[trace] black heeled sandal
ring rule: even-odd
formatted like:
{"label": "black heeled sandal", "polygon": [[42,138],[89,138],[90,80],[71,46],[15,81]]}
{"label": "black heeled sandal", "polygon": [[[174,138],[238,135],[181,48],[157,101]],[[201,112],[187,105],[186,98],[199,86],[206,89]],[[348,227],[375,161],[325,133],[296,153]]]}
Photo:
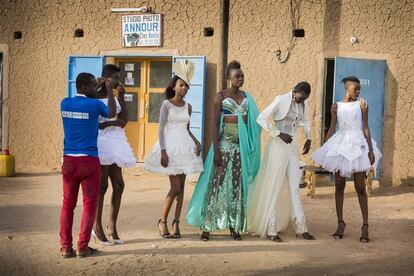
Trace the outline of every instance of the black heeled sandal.
{"label": "black heeled sandal", "polygon": [[230,230],[231,235],[234,240],[241,241],[242,239],[242,237],[239,232],[237,232],[232,228],[228,229]]}
{"label": "black heeled sandal", "polygon": [[166,221],[162,221],[160,218],[157,225],[158,225],[159,232],[161,237],[164,238],[171,238],[171,234],[169,232],[165,233],[162,232],[159,226],[160,226],[161,223],[167,225],[167,222]]}
{"label": "black heeled sandal", "polygon": [[338,220],[338,229],[339,227],[339,223],[342,223],[343,224],[342,233],[343,234],[338,233],[339,228],[338,230],[337,228],[337,231],[333,234],[331,235],[336,239],[342,239],[344,235],[344,233],[346,226],[345,222],[342,220]]}
{"label": "black heeled sandal", "polygon": [[361,231],[363,231],[363,229],[366,225],[367,229],[367,235],[365,236],[363,236],[363,232],[360,238],[360,242],[363,243],[368,243],[370,240],[368,236],[368,226],[370,225],[366,224],[363,224],[362,228],[361,226]]}
{"label": "black heeled sandal", "polygon": [[280,237],[279,235],[268,235],[267,238],[272,241],[275,242],[283,242],[283,241]]}
{"label": "black heeled sandal", "polygon": [[178,225],[177,226],[178,231],[175,231],[174,235],[173,233],[171,237],[175,239],[178,239],[182,237],[180,232],[179,227],[178,229],[179,223],[181,221],[177,220],[174,219],[172,223],[172,227],[174,228],[174,225]]}
{"label": "black heeled sandal", "polygon": [[210,239],[210,233],[208,232],[203,232],[200,239],[203,241],[209,241]]}
{"label": "black heeled sandal", "polygon": [[309,232],[306,232],[302,234],[303,238],[306,240],[315,240],[315,237],[310,234]]}

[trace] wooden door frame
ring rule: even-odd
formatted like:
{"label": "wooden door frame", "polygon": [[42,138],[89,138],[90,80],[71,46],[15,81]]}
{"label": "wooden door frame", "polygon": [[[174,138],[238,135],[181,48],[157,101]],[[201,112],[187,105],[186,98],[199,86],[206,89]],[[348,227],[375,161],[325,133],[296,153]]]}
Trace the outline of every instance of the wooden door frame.
{"label": "wooden door frame", "polygon": [[[173,56],[150,56],[128,55],[124,56],[122,55],[116,56],[105,56],[106,60],[106,65],[110,63],[119,65],[120,62],[141,62],[141,82],[138,93],[138,112],[139,114],[144,107],[144,116],[141,118],[138,113],[138,137],[139,140],[138,145],[138,149],[137,158],[138,162],[143,162],[144,160],[146,138],[145,127],[146,124],[149,124],[148,119],[148,110],[147,106],[149,103],[149,95],[150,85],[149,81],[150,75],[150,61],[171,61],[172,63]],[[144,104],[141,107],[141,102],[143,100]],[[157,91],[161,88],[156,88]],[[162,88],[163,91],[166,88]]]}
{"label": "wooden door frame", "polygon": [[[137,139],[139,141],[143,141],[144,133],[143,128],[144,122],[144,117],[140,118],[141,106],[141,102],[146,100],[143,91],[145,89],[146,63],[145,59],[137,57],[118,57],[113,59],[113,64],[119,65],[122,62],[140,63],[140,83],[139,87],[126,87],[126,89],[133,93],[137,93],[137,105],[138,103],[137,112],[138,112],[137,117],[137,122],[136,122],[138,130]],[[139,161],[142,161],[142,145],[138,142],[138,147],[137,152],[133,152],[138,156],[136,156]],[[127,138],[130,138],[128,136],[127,134]]]}
{"label": "wooden door frame", "polygon": [[[323,78],[322,89],[321,108],[321,116],[320,135],[320,144],[321,146],[324,142],[325,136],[324,130],[326,118],[325,113],[326,112],[325,107],[327,91],[326,83],[327,79],[328,71],[328,61],[330,60],[334,60],[335,62],[335,58],[332,58],[328,57],[324,59]],[[332,98],[333,96],[333,90],[332,92]]]}
{"label": "wooden door frame", "polygon": [[[159,93],[163,93],[165,89],[165,87],[161,88],[150,88],[150,77],[151,71],[150,62],[157,61],[170,61],[172,65],[172,56],[171,58],[163,57],[156,57],[152,58],[146,59],[146,81],[147,79],[146,85],[144,89],[145,101],[146,101],[145,106],[145,115],[144,124],[148,126],[159,125],[158,123],[150,123],[149,120],[149,104],[150,90],[153,92]],[[146,140],[148,139],[146,133],[145,133],[144,137],[142,137],[144,142],[143,143],[143,156],[146,152],[145,153],[146,144]],[[145,127],[144,130],[145,132]]]}

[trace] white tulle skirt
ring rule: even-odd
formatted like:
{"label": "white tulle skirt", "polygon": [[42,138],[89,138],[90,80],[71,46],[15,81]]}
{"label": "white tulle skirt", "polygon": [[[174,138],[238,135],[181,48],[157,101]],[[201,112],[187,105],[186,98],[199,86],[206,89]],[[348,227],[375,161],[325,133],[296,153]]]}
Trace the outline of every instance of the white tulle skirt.
{"label": "white tulle skirt", "polygon": [[126,134],[124,129],[119,127],[110,127],[99,131],[97,143],[98,147],[98,153],[101,165],[110,165],[115,164],[119,167],[123,168],[127,168],[132,167],[136,165],[136,159],[134,155],[131,147],[127,140]]}
{"label": "white tulle skirt", "polygon": [[188,133],[187,128],[179,128],[175,129],[169,129],[165,131],[165,145],[167,154],[169,158],[169,162],[167,167],[163,167],[161,164],[161,151],[159,141],[155,144],[152,150],[147,157],[145,162],[144,169],[150,172],[165,175],[173,175],[186,174],[186,175],[198,173],[203,171],[203,162],[201,156],[196,156],[196,145]]}
{"label": "white tulle skirt", "polygon": [[378,163],[382,156],[373,139],[371,139],[375,158],[375,163],[371,165],[368,155],[369,149],[368,144],[362,130],[355,129],[341,130],[337,132],[320,148],[315,151],[311,158],[325,169],[333,173],[340,172],[341,176],[349,178],[356,172],[367,172],[372,169],[376,170]]}

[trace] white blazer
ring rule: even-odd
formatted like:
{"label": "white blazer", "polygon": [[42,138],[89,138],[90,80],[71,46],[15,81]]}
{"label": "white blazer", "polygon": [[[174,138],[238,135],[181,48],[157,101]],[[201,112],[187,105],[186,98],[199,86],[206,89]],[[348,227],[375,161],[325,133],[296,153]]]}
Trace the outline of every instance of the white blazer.
{"label": "white blazer", "polygon": [[[269,132],[272,137],[276,137],[280,135],[281,131],[274,125],[269,123],[267,119],[272,115],[275,122],[284,120],[288,113],[292,102],[292,90],[287,93],[282,95],[277,95],[273,102],[260,113],[257,119],[257,123],[262,126],[263,129]],[[311,138],[311,131],[310,124],[307,113],[308,111],[308,102],[309,101],[305,100],[304,105],[304,112],[302,120],[300,126],[304,127],[306,138],[310,140]]]}

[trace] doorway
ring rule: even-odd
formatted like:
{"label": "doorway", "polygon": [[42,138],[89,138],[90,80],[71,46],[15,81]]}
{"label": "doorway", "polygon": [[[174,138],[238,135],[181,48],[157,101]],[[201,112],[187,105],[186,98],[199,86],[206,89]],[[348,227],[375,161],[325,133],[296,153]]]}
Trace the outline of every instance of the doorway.
{"label": "doorway", "polygon": [[2,117],[3,111],[3,53],[0,52],[0,150],[2,150],[3,134],[3,127],[2,123],[3,115]]}
{"label": "doorway", "polygon": [[164,92],[170,81],[172,74],[172,58],[115,58],[115,64],[120,67],[121,82],[124,84],[126,91],[125,98],[128,115],[128,123],[125,129],[128,140],[138,161],[143,161],[158,139],[158,124],[160,108],[165,98]]}
{"label": "doorway", "polygon": [[158,124],[160,108],[162,103],[165,98],[163,93],[168,85],[171,78],[174,74],[172,65],[182,60],[187,63],[192,63],[194,66],[194,73],[190,81],[190,87],[185,100],[192,105],[192,114],[190,122],[190,130],[200,142],[204,145],[204,106],[206,79],[206,56],[129,56],[121,55],[117,56],[109,55],[110,56],[90,55],[86,56],[70,55],[68,58],[68,71],[67,90],[69,98],[76,96],[76,76],[82,72],[87,72],[100,77],[104,64],[115,64],[119,66],[121,70],[121,82],[125,85],[126,91],[125,97],[129,118],[129,122],[126,127],[126,132],[128,140],[138,160],[142,162],[158,139]]}
{"label": "doorway", "polygon": [[[361,86],[360,97],[368,102],[369,110],[368,123],[372,137],[377,142],[377,146],[381,152],[382,150],[383,136],[384,114],[385,87],[386,73],[387,71],[386,60],[376,60],[342,57],[336,57],[333,59],[325,59],[325,66],[324,92],[323,103],[323,122],[321,132],[321,143],[325,142],[327,132],[329,129],[331,119],[330,110],[333,103],[341,101],[344,95],[343,83],[341,81],[344,77],[351,76],[356,76],[360,81]],[[381,160],[377,168],[377,176],[380,176],[381,168]]]}
{"label": "doorway", "polygon": [[324,92],[322,110],[322,117],[321,140],[321,145],[326,142],[326,136],[330,126],[331,120],[331,107],[333,103],[334,83],[334,79],[335,59],[325,59],[325,65],[324,88]]}

